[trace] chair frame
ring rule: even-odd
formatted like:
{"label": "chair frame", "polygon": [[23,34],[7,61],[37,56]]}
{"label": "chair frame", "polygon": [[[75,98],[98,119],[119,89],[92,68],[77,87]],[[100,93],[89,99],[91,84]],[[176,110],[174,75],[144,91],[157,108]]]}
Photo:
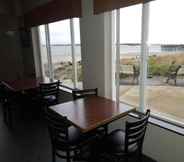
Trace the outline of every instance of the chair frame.
{"label": "chair frame", "polygon": [[59,94],[59,90],[60,82],[58,79],[58,81],[50,83],[40,83],[40,86],[39,87],[42,101],[44,102],[44,97],[48,96],[52,96],[51,95],[56,97],[56,102],[58,102]]}
{"label": "chair frame", "polygon": [[138,85],[139,81],[140,69],[138,65],[133,65],[133,82],[137,81],[136,82]]}
{"label": "chair frame", "polygon": [[94,88],[96,89],[92,89],[78,90],[74,90],[72,91],[72,95],[74,100],[82,98],[92,96],[90,95],[98,96],[98,88]]}
{"label": "chair frame", "polygon": [[[141,162],[142,162],[142,155],[143,143],[147,127],[148,121],[150,114],[150,110],[147,110],[146,114],[142,118],[137,121],[133,122],[130,122],[126,121],[125,126],[125,136],[124,151],[122,152],[115,152],[111,154],[112,153],[108,152],[112,157],[116,158],[117,161],[121,161],[123,157],[124,158],[126,162],[128,162],[129,158],[133,157],[134,155],[138,155],[138,160]],[[137,145],[137,147],[135,150],[131,151],[129,149],[130,145],[131,147],[133,145]]]}
{"label": "chair frame", "polygon": [[[49,110],[48,109],[45,113],[45,118],[47,122],[49,134],[50,136],[52,147],[52,158],[53,162],[57,161],[56,160],[56,156],[67,160],[67,162],[71,162],[71,159],[74,158],[75,152],[79,151],[78,150],[78,146],[70,146],[69,142],[68,144],[69,136],[69,128],[72,124],[67,120],[67,117],[58,116],[58,115],[53,112],[49,112]],[[66,153],[66,155],[62,155],[57,152],[60,151],[64,153]],[[74,155],[71,155],[72,150],[74,153]]]}
{"label": "chair frame", "polygon": [[176,86],[177,82],[177,76],[178,72],[181,67],[181,65],[175,65],[176,67],[174,70],[174,71],[171,69],[173,65],[173,63],[169,68],[168,72],[167,77],[166,83],[169,83],[169,80],[173,79]]}

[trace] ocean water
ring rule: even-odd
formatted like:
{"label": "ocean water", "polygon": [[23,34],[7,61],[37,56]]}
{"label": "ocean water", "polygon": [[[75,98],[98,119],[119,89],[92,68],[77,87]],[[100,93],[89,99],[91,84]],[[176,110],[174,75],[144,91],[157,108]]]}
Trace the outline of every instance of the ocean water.
{"label": "ocean water", "polygon": [[[53,45],[51,46],[52,60],[53,62],[66,61],[72,61],[71,49],[71,45]],[[177,52],[184,52],[184,45],[151,45],[149,48],[149,55],[159,55],[170,54],[174,54]],[[120,57],[122,58],[129,57],[136,57],[140,55],[141,48],[140,45],[130,44],[121,44],[120,47]],[[80,45],[76,45],[75,52],[77,61],[81,60],[81,47]],[[45,45],[42,45],[43,58],[46,62],[46,49]]]}

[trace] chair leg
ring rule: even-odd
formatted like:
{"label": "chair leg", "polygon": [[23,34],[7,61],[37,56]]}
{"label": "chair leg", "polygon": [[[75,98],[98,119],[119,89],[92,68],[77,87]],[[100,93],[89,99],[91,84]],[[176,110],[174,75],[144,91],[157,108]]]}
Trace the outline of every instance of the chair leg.
{"label": "chair leg", "polygon": [[127,155],[125,157],[125,162],[129,162],[129,159]]}
{"label": "chair leg", "polygon": [[52,162],[56,162],[56,156],[54,148],[52,148]]}
{"label": "chair leg", "polygon": [[12,115],[12,111],[9,107],[8,109],[8,114],[7,112],[8,119],[8,123],[9,127],[11,127],[12,129],[13,125]]}
{"label": "chair leg", "polygon": [[109,134],[108,133],[108,125],[105,125],[104,129],[105,127],[105,135]]}
{"label": "chair leg", "polygon": [[3,110],[3,120],[5,123],[6,125],[7,123],[7,111],[4,107]]}
{"label": "chair leg", "polygon": [[141,162],[142,162],[142,157],[143,153],[142,155],[142,150],[141,148],[138,152],[138,161]]}
{"label": "chair leg", "polygon": [[140,161],[138,162],[142,162],[142,154],[139,154],[138,160]]}
{"label": "chair leg", "polygon": [[71,162],[70,153],[70,151],[67,151],[67,162]]}
{"label": "chair leg", "polygon": [[167,78],[166,83],[168,83],[170,79],[168,76],[168,80]]}

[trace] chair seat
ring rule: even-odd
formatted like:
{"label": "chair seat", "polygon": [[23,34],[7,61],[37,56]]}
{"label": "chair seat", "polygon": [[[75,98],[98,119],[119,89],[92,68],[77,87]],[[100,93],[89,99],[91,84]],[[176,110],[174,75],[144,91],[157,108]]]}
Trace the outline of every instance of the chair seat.
{"label": "chair seat", "polygon": [[[91,140],[93,136],[94,138],[94,133],[82,133],[78,128],[74,126],[70,126],[68,130],[68,143],[71,149],[75,149],[77,147],[81,144],[85,142],[90,141],[90,138]],[[62,142],[63,143],[61,140],[61,144],[59,140],[58,141],[57,139],[56,144],[57,142],[59,147],[62,146]],[[62,147],[61,148],[62,150]]]}
{"label": "chair seat", "polygon": [[69,144],[71,145],[75,145],[79,144],[82,140],[83,135],[84,136],[79,129],[74,126],[70,126],[69,129]]}
{"label": "chair seat", "polygon": [[50,96],[44,96],[44,98],[45,102],[49,105],[52,105],[57,103],[57,99],[56,96],[52,95],[48,95]]}
{"label": "chair seat", "polygon": [[[107,152],[118,154],[122,154],[125,153],[125,132],[121,130],[116,130],[110,133],[110,134],[106,136],[103,142],[103,149]],[[134,145],[129,146],[128,151],[129,153],[134,152],[136,151],[138,147],[137,148],[137,144],[132,144]]]}

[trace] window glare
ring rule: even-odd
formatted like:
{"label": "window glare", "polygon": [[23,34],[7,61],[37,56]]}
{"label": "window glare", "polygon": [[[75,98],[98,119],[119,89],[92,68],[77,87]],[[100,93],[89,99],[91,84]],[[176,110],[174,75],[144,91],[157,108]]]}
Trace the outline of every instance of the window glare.
{"label": "window glare", "polygon": [[125,8],[120,9],[120,39],[120,43],[140,43],[141,41],[141,21],[142,9],[142,5],[140,4],[141,5],[137,5]]}
{"label": "window glare", "polygon": [[49,27],[51,38],[50,37],[51,44],[71,44],[70,28],[70,20],[65,20],[61,21],[49,24]]}
{"label": "window glare", "polygon": [[80,44],[81,40],[80,42],[80,26],[79,19],[78,18],[74,18],[74,28],[75,38],[75,42],[76,44]]}
{"label": "window glare", "polygon": [[184,5],[184,1],[180,0],[170,1],[161,0],[157,0],[150,3],[150,17],[149,42],[153,44],[158,44],[156,43],[163,44],[183,44],[184,38],[183,40],[184,30],[184,21],[182,21],[184,13],[183,7]]}
{"label": "window glare", "polygon": [[44,25],[42,25],[39,27],[40,35],[40,40],[42,45],[46,45],[46,40],[45,33],[45,29]]}

